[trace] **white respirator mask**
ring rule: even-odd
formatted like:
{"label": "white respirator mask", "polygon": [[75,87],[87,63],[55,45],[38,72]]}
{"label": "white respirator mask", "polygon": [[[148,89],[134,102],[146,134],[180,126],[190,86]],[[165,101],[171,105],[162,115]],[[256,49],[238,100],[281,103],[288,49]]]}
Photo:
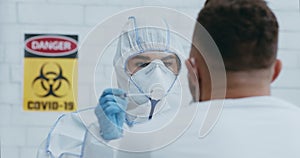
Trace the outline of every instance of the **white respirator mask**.
{"label": "white respirator mask", "polygon": [[177,74],[176,76],[170,69],[166,67],[162,61],[158,59],[155,59],[144,68],[140,70],[133,74],[130,78],[129,85],[129,89],[131,93],[143,93],[146,95],[136,96],[132,96],[131,99],[135,101],[136,104],[140,105],[145,103],[149,101],[149,99],[158,100],[160,100],[167,95],[170,90],[173,86],[177,78]]}

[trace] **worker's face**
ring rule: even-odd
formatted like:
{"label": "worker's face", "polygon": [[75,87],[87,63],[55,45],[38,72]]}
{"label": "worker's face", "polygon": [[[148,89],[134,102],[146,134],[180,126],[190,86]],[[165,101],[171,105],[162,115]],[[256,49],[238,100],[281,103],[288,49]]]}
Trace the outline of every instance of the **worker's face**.
{"label": "worker's face", "polygon": [[177,75],[179,73],[180,67],[180,61],[177,55],[173,53],[159,52],[148,52],[144,53],[140,53],[136,55],[130,57],[127,61],[126,68],[130,75],[132,75],[138,71],[142,69],[151,63],[152,61],[157,60],[161,60],[167,68]]}

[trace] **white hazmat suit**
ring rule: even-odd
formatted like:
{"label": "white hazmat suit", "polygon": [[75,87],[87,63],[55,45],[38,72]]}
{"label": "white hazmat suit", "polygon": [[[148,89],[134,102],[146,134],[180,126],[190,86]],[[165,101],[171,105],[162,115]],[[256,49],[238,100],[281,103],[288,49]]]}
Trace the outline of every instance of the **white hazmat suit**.
{"label": "white hazmat suit", "polygon": [[[128,105],[126,119],[127,123],[124,127],[124,136],[118,140],[104,141],[99,134],[100,129],[94,112],[94,108],[83,109],[73,113],[62,115],[53,126],[47,138],[43,143],[38,153],[38,158],[47,157],[55,158],[74,157],[89,157],[101,154],[105,157],[112,157],[117,154],[116,149],[120,149],[126,151],[141,152],[164,146],[175,138],[179,136],[185,128],[172,131],[166,139],[151,144],[153,136],[148,137],[146,133],[154,133],[163,129],[171,129],[167,127],[177,114],[181,104],[181,85],[178,76],[180,72],[182,54],[187,54],[182,47],[183,43],[180,44],[180,37],[169,31],[166,23],[162,21],[164,27],[160,28],[156,27],[138,27],[135,17],[129,17],[122,33],[118,39],[118,44],[113,62],[117,79],[118,87],[128,92]],[[146,67],[134,73],[130,73],[128,68],[130,60],[141,54],[144,55],[152,53],[172,55],[176,64],[176,68],[172,69],[164,60],[151,60]],[[155,104],[155,108],[152,109],[152,100],[157,100]],[[149,156],[149,153],[143,153],[143,157]],[[133,142],[141,142],[140,139],[144,139],[141,144]],[[133,93],[142,95],[130,96]],[[137,154],[132,153],[131,157]],[[188,118],[193,119],[190,115]]]}

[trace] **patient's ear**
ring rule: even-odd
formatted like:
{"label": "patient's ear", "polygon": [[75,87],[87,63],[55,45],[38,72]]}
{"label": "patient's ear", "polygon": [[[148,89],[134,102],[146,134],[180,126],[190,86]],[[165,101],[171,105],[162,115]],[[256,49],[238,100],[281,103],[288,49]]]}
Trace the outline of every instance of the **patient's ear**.
{"label": "patient's ear", "polygon": [[197,80],[198,76],[198,72],[197,68],[195,64],[195,59],[193,58],[189,58],[191,59],[187,59],[185,62],[188,72],[188,77],[191,83],[192,82],[194,84],[198,83],[198,78]]}
{"label": "patient's ear", "polygon": [[199,101],[200,96],[199,91],[200,91],[199,89],[199,85],[198,72],[195,62],[195,60],[192,56],[191,58],[185,61],[186,66],[188,71],[188,79],[189,87],[191,94],[193,98],[193,101]]}
{"label": "patient's ear", "polygon": [[273,68],[274,69],[273,72],[272,78],[272,82],[278,77],[281,71],[282,67],[282,62],[278,59],[277,58],[275,64]]}

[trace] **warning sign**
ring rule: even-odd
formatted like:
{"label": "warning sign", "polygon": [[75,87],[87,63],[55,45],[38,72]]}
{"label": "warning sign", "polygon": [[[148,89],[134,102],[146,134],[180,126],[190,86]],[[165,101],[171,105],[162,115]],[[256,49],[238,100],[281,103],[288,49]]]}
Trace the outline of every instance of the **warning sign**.
{"label": "warning sign", "polygon": [[24,92],[23,109],[29,111],[72,111],[77,110],[77,77],[78,79],[77,70],[77,51],[78,47],[77,43],[78,39],[77,35],[31,34],[25,34],[25,48],[24,71]]}

